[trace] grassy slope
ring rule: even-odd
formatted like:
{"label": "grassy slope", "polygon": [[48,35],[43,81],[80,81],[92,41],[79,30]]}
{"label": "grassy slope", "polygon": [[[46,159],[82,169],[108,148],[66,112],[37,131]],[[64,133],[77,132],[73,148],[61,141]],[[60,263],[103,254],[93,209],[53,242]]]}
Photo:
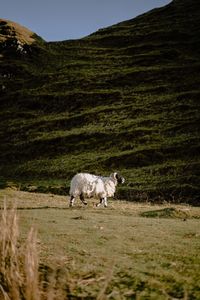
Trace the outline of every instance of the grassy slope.
{"label": "grassy slope", "polygon": [[4,182],[8,180],[23,182],[22,187],[26,189],[30,183],[42,190],[51,190],[64,193],[68,190],[63,187],[67,179],[67,187],[71,176],[78,171],[86,171],[108,175],[112,170],[119,170],[127,180],[125,187],[119,189],[119,195],[132,200],[163,199],[198,203],[200,165],[199,152],[199,83],[199,55],[199,18],[200,4],[196,1],[177,1],[163,8],[154,10],[137,18],[101,30],[81,40],[69,41],[36,45],[32,50],[28,57],[1,58],[0,66],[2,75],[0,79],[5,88],[1,92],[1,125],[0,129],[1,145],[1,175]]}
{"label": "grassy slope", "polygon": [[[9,189],[0,191],[0,207],[7,199],[7,205],[17,200],[22,242],[24,240],[30,227],[34,225],[38,232],[38,247],[40,251],[40,264],[50,266],[45,270],[49,271],[49,281],[59,292],[64,285],[65,292],[71,300],[75,295],[78,299],[199,299],[200,295],[199,281],[200,277],[199,265],[200,261],[199,251],[200,243],[199,235],[200,209],[189,206],[179,205],[160,205],[138,204],[122,201],[110,201],[108,208],[94,208],[91,200],[87,208],[81,207],[78,201],[73,209],[67,208],[69,199],[61,196],[20,192]],[[57,271],[55,282],[51,274],[52,270]],[[104,291],[103,296],[100,298],[100,293]],[[67,299],[64,296],[58,299]]]}

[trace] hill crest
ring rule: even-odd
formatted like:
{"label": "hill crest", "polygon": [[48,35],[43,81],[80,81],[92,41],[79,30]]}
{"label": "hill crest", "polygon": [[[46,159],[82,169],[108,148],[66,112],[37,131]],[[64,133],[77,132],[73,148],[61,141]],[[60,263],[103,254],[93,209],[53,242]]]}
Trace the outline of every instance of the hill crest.
{"label": "hill crest", "polygon": [[15,22],[8,20],[4,19],[0,19],[0,50],[5,54],[10,53],[10,49],[11,50],[17,53],[23,54],[27,54],[27,53],[32,45],[40,43],[43,40],[33,32],[25,27]]}
{"label": "hill crest", "polygon": [[4,19],[0,19],[0,42],[5,42],[7,39],[16,38],[20,43],[25,44],[31,44],[37,41],[36,40],[34,37],[35,33],[23,26],[15,22],[8,20]]}

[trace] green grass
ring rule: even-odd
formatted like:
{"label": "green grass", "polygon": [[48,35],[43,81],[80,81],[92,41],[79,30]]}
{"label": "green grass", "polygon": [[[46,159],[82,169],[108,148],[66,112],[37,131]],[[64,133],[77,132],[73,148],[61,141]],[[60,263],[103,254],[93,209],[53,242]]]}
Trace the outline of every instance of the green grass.
{"label": "green grass", "polygon": [[63,192],[63,188],[67,190],[71,177],[78,171],[94,172],[96,174],[108,174],[118,169],[126,178],[126,183],[117,195],[130,200],[141,199],[136,194],[141,195],[146,194],[149,200],[162,199],[199,204],[199,155],[200,151],[199,74],[199,4],[195,1],[185,1],[174,1],[165,7],[152,11],[137,18],[106,28],[80,40],[35,44],[31,55],[24,57],[13,55],[6,56],[0,62],[0,85],[7,87],[0,92],[0,169],[3,185],[11,181],[26,189],[31,185],[37,186],[39,190],[48,191],[53,186],[54,191]]}
{"label": "green grass", "polygon": [[49,281],[53,270],[60,270],[57,274],[61,284],[57,288],[61,287],[63,281],[68,286],[71,297],[76,297],[80,299],[96,299],[102,292],[105,299],[199,299],[200,295],[199,281],[200,277],[199,265],[200,261],[199,251],[200,243],[200,233],[199,229],[200,215],[200,209],[186,205],[152,205],[148,203],[138,204],[122,201],[110,200],[108,209],[95,207],[96,199],[90,199],[88,207],[82,207],[79,200],[73,209],[68,208],[69,198],[50,194],[34,194],[9,189],[0,191],[0,203],[6,200],[8,207],[17,201],[18,212],[21,234],[21,240],[24,241],[30,227],[34,225],[38,233],[38,246],[40,250],[40,264],[47,267],[43,269],[49,270]]}

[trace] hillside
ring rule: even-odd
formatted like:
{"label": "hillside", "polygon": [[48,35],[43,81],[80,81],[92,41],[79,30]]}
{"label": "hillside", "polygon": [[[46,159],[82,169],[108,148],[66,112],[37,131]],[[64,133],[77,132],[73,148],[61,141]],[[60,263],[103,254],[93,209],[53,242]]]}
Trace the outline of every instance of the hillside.
{"label": "hillside", "polygon": [[[0,38],[0,134],[0,170],[2,186],[12,182],[16,183],[23,189],[67,193],[70,179],[78,170],[108,175],[114,170],[120,171],[127,180],[125,186],[118,189],[118,196],[131,200],[146,200],[159,201],[166,200],[198,204],[200,191],[199,179],[200,171],[200,136],[199,132],[200,60],[200,3],[196,0],[175,0],[167,6],[154,10],[135,18],[98,31],[83,39],[48,43],[33,33],[34,43],[23,43],[24,51],[17,51],[15,47],[5,44],[5,30],[2,34],[2,22],[0,22],[0,37],[4,35],[3,42]],[[6,35],[6,40],[11,40]]]}

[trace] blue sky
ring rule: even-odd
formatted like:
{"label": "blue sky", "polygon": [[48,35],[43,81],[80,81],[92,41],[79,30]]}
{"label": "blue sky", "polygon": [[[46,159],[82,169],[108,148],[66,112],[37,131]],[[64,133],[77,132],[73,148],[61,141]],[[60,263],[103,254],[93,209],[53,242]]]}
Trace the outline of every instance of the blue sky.
{"label": "blue sky", "polygon": [[163,6],[171,2],[171,0],[0,0],[1,2],[0,18],[12,20],[24,26],[38,34],[47,41],[57,41],[80,38],[85,36],[97,30],[135,17],[154,8]]}

